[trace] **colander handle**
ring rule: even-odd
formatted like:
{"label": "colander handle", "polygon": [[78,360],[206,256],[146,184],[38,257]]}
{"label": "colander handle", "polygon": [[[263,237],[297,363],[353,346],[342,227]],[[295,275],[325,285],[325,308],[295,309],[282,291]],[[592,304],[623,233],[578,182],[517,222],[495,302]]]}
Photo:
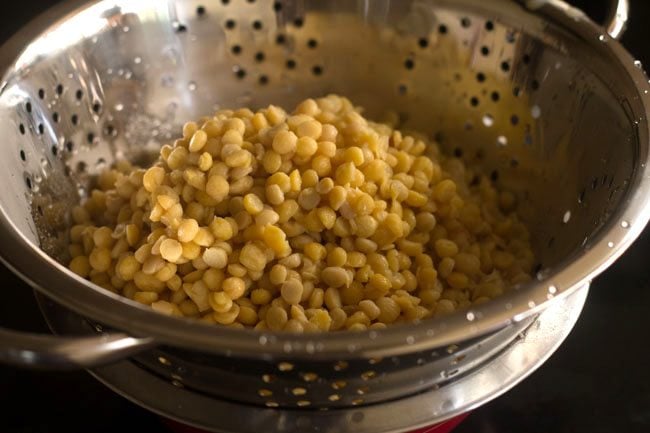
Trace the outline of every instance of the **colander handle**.
{"label": "colander handle", "polygon": [[629,15],[629,0],[612,0],[612,4],[606,26],[607,31],[610,36],[615,39],[619,39],[625,31]]}
{"label": "colander handle", "polygon": [[121,360],[151,348],[155,345],[151,338],[135,338],[121,333],[107,334],[89,337],[64,337],[27,333],[0,328],[0,363],[6,363],[24,367],[53,370],[67,370],[96,367]]}
{"label": "colander handle", "polygon": [[[629,15],[629,0],[611,0],[611,5],[609,13],[604,26],[610,36],[614,39],[619,39],[625,30]],[[534,10],[542,7],[548,5],[567,11],[573,10],[577,10],[569,5],[570,1],[568,2],[564,0],[520,0],[527,8]]]}

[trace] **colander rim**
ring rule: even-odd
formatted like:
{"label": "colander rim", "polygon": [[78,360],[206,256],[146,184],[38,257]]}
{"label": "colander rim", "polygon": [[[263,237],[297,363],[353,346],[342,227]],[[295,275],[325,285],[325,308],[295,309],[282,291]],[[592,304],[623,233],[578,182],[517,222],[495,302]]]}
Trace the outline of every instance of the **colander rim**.
{"label": "colander rim", "polygon": [[[438,348],[480,336],[536,314],[553,301],[558,300],[586,285],[621,255],[641,233],[650,218],[650,156],[650,126],[646,120],[650,114],[650,97],[642,91],[649,88],[647,78],[642,70],[634,66],[634,58],[617,42],[613,40],[601,47],[619,60],[628,75],[624,78],[634,84],[646,116],[638,124],[639,144],[644,161],[639,161],[620,207],[599,232],[590,248],[580,253],[569,263],[563,263],[541,281],[536,280],[485,304],[441,318],[430,319],[414,324],[395,325],[382,330],[299,335],[234,329],[203,324],[192,320],[169,317],[99,287],[73,274],[29,241],[15,226],[0,203],[0,260],[34,288],[55,301],[76,312],[106,325],[140,336],[152,337],[161,344],[228,355],[282,359],[312,358],[331,359],[392,356]],[[46,11],[22,29],[0,48],[0,68],[6,69],[18,58],[24,41],[31,41],[65,19],[103,1],[68,0]],[[554,5],[548,4],[534,13],[584,38],[604,33],[603,29],[586,18],[578,22]],[[485,8],[489,5],[504,15],[507,8],[520,7],[507,0],[462,0],[465,4]],[[627,221],[630,225],[624,229],[617,221]]]}

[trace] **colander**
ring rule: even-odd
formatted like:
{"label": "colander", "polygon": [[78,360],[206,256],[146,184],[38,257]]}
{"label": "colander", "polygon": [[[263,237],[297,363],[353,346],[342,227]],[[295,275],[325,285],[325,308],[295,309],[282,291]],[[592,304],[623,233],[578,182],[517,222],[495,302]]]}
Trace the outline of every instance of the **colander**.
{"label": "colander", "polygon": [[[180,1],[106,0],[93,2],[66,1],[34,21],[2,48],[0,62],[6,71],[0,88],[0,129],[4,134],[3,157],[0,161],[0,253],[2,261],[38,291],[42,308],[53,329],[67,337],[27,335],[7,330],[0,331],[0,359],[22,365],[49,368],[93,367],[127,359],[93,371],[111,387],[157,412],[216,432],[311,431],[399,432],[444,420],[493,398],[521,380],[549,356],[573,326],[583,304],[590,281],[621,255],[647,224],[650,209],[649,130],[647,119],[650,86],[641,66],[616,41],[627,16],[627,1],[619,0],[607,30],[562,1],[462,0],[285,0],[186,0]],[[535,281],[515,288],[496,300],[443,318],[367,332],[301,336],[221,328],[165,316],[100,288],[70,273],[64,265],[67,210],[87,192],[92,176],[119,158],[140,160],[179,133],[182,123],[222,107],[278,105],[290,107],[305,97],[341,93],[367,109],[364,115],[377,120],[396,112],[402,129],[425,132],[449,152],[489,175],[495,184],[516,194],[521,215],[530,228],[538,262]]]}

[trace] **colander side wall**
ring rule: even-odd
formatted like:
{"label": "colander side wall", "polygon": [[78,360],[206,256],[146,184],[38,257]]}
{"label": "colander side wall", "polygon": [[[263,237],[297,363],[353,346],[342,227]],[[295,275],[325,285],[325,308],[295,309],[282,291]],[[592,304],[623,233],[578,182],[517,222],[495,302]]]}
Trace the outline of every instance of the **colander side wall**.
{"label": "colander side wall", "polygon": [[[127,1],[97,2],[76,11],[77,2],[64,5],[54,15],[65,17],[46,29],[42,21],[26,28],[16,40],[35,39],[8,69],[0,96],[0,128],[6,131],[5,156],[0,165],[7,186],[0,191],[0,251],[5,262],[39,290],[72,309],[98,321],[180,347],[258,358],[284,356],[288,346],[293,357],[327,359],[396,356],[445,346],[490,333],[535,314],[554,298],[565,296],[598,274],[628,247],[648,221],[647,78],[617,42],[600,38],[604,31],[587,20],[568,17],[550,5],[534,14],[508,1],[378,1],[287,2],[276,12],[273,2],[260,0],[254,3],[207,6],[201,15],[196,1],[161,2]],[[64,242],[55,233],[66,224],[65,211],[87,189],[90,176],[120,157],[136,157],[172,138],[183,121],[224,106],[261,106],[274,101],[288,106],[305,96],[341,92],[367,108],[369,116],[380,119],[386,106],[394,109],[404,125],[435,137],[448,151],[460,151],[470,164],[477,163],[501,186],[517,192],[523,214],[531,226],[540,262],[539,280],[471,311],[423,323],[352,335],[288,336],[217,328],[161,316],[72,275],[53,258],[62,254]],[[4,51],[17,53],[11,42]]]}

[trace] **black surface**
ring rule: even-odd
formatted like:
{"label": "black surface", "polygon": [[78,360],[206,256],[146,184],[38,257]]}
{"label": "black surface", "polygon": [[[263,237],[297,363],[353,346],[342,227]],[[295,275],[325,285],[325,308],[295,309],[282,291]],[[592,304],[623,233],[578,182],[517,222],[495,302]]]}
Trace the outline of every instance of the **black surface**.
{"label": "black surface", "polygon": [[[595,282],[583,314],[569,338],[545,365],[509,393],[473,412],[454,433],[650,433],[650,357],[645,337],[650,326],[650,277],[646,260],[650,250],[650,232],[646,231],[639,241],[609,270]],[[27,371],[0,366],[0,433],[50,432],[55,433],[108,433],[134,430],[143,433],[165,432],[165,428],[156,417],[117,396],[84,372],[58,373]],[[45,332],[47,329],[35,305],[31,290],[7,270],[0,267],[1,290],[0,303],[0,324],[21,329]],[[650,15],[650,3],[646,0],[631,0],[633,15],[624,42],[628,49],[646,64],[650,61],[649,34],[646,26]],[[57,2],[52,0],[24,0],[19,6],[15,3],[0,14],[0,40],[4,40],[40,10]],[[575,3],[587,8],[596,16],[602,15],[604,1],[584,1]]]}

